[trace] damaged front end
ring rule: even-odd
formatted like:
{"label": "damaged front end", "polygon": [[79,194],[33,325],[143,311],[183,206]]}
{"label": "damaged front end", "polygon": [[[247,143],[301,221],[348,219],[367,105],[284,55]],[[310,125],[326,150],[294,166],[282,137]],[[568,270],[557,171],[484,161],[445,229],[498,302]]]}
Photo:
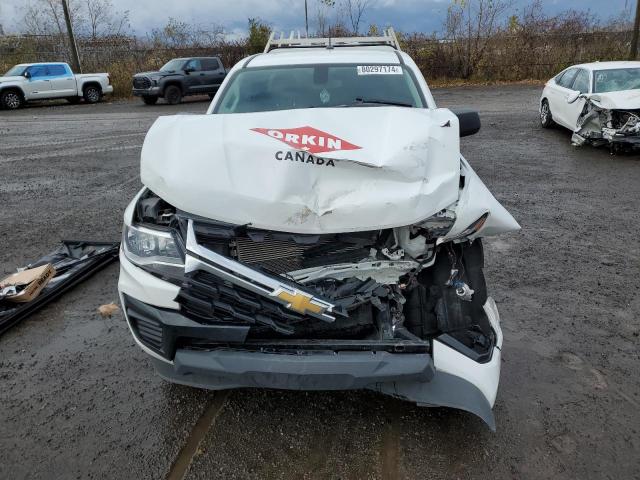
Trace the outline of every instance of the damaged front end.
{"label": "damaged front end", "polygon": [[578,147],[587,143],[593,146],[609,146],[612,153],[624,151],[629,151],[640,148],[640,109],[605,108],[602,99],[599,95],[582,95],[585,99],[583,110],[578,118],[576,127],[572,136],[572,144]]}
{"label": "damaged front end", "polygon": [[260,112],[237,115],[176,116],[159,118],[147,135],[142,153],[141,178],[145,187],[127,208],[121,255],[120,295],[129,327],[139,346],[153,357],[157,372],[170,381],[211,389],[249,387],[315,390],[370,389],[425,405],[446,406],[473,412],[494,428],[492,409],[498,386],[502,337],[496,305],[486,293],[481,237],[517,230],[519,225],[497,201],[459,153],[459,118],[448,110],[376,107],[376,122],[371,122],[371,108],[326,108]]}
{"label": "damaged front end", "polygon": [[[459,215],[470,190],[481,188],[465,161],[462,165],[461,187],[465,193],[459,202],[412,226],[355,232],[320,234],[300,234],[225,223],[193,215],[176,209],[145,188],[130,208],[131,224],[124,231],[120,286],[122,303],[134,338],[156,361],[157,372],[171,381],[208,388],[259,387],[326,390],[368,388],[426,405],[451,406],[475,413],[494,428],[491,410],[497,386],[476,385],[455,371],[465,362],[495,370],[501,339],[497,310],[487,295],[483,272],[483,250],[480,238],[474,239],[483,228],[501,228],[486,211],[460,229],[458,220],[467,221],[467,213]],[[171,284],[172,300],[159,309],[157,299],[136,287],[139,268],[145,272],[145,284]],[[437,365],[453,352],[455,365]],[[436,349],[450,352],[434,358]]]}

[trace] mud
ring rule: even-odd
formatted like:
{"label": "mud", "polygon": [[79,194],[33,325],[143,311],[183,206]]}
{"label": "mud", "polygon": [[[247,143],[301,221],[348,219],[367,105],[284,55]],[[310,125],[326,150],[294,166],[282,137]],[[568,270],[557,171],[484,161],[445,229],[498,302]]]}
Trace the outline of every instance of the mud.
{"label": "mud", "polygon": [[[116,300],[117,265],[111,266],[0,338],[0,478],[120,478],[157,479],[186,470],[186,478],[433,478],[601,479],[636,478],[640,462],[640,363],[638,346],[640,330],[640,253],[639,230],[640,162],[637,156],[610,156],[607,150],[570,147],[570,133],[560,129],[550,131],[539,129],[535,104],[541,88],[529,86],[440,89],[433,92],[440,106],[476,106],[484,123],[480,134],[462,140],[463,153],[495,195],[522,224],[523,231],[486,242],[486,271],[489,290],[499,304],[505,337],[501,384],[495,408],[497,431],[494,435],[474,416],[449,409],[425,409],[368,392],[298,392],[251,390],[231,391],[220,406],[216,394],[165,383],[154,375],[145,354],[134,345],[121,313],[102,319],[96,308]],[[208,103],[195,101],[178,106],[145,106],[138,102],[33,106],[17,112],[0,111],[0,275],[46,252],[61,238],[119,239],[123,209],[139,187],[139,155],[145,132],[158,115],[205,111]]]}

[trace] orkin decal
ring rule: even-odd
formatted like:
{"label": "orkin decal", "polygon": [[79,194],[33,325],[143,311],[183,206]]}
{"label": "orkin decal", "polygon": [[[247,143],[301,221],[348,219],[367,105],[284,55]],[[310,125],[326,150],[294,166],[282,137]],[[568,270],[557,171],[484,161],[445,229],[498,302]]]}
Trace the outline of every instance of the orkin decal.
{"label": "orkin decal", "polygon": [[304,151],[311,154],[315,154],[345,150],[355,150],[363,148],[333,135],[308,126],[289,129],[282,129],[254,128],[250,130],[269,136],[284,143],[295,149]]}

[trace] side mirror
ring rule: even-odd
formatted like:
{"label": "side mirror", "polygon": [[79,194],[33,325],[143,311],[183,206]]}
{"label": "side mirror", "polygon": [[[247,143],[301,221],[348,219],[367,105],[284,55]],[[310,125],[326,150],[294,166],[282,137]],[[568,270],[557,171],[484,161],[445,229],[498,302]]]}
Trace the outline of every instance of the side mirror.
{"label": "side mirror", "polygon": [[481,127],[481,123],[480,118],[478,112],[468,109],[461,108],[459,109],[451,109],[452,113],[453,113],[458,117],[459,121],[460,137],[463,137],[475,134],[479,131]]}
{"label": "side mirror", "polygon": [[184,73],[188,75],[192,72],[194,71],[194,69],[190,67],[188,67],[184,69]]}
{"label": "side mirror", "polygon": [[29,71],[25,71],[23,74],[24,77],[28,79],[32,78],[31,77],[31,73]]}
{"label": "side mirror", "polygon": [[578,91],[573,91],[567,95],[566,100],[568,104],[571,104],[578,100],[582,94]]}

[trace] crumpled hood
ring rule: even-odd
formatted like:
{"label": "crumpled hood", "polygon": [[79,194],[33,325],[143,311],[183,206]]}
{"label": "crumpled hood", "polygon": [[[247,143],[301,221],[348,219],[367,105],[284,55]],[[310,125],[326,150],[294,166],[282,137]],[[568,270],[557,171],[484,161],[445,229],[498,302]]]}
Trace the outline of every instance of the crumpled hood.
{"label": "crumpled hood", "polygon": [[203,217],[236,224],[250,224],[254,227],[300,233],[324,233],[358,231],[409,225],[424,219],[452,204],[458,199],[460,164],[458,118],[447,109],[412,109],[393,107],[361,107],[355,108],[308,109],[258,113],[166,116],[158,118],[146,136],[141,156],[141,178],[144,185],[178,209]]}
{"label": "crumpled hood", "polygon": [[629,90],[603,93],[591,94],[590,99],[598,106],[605,109],[628,110],[640,109],[640,89],[633,90]]}

